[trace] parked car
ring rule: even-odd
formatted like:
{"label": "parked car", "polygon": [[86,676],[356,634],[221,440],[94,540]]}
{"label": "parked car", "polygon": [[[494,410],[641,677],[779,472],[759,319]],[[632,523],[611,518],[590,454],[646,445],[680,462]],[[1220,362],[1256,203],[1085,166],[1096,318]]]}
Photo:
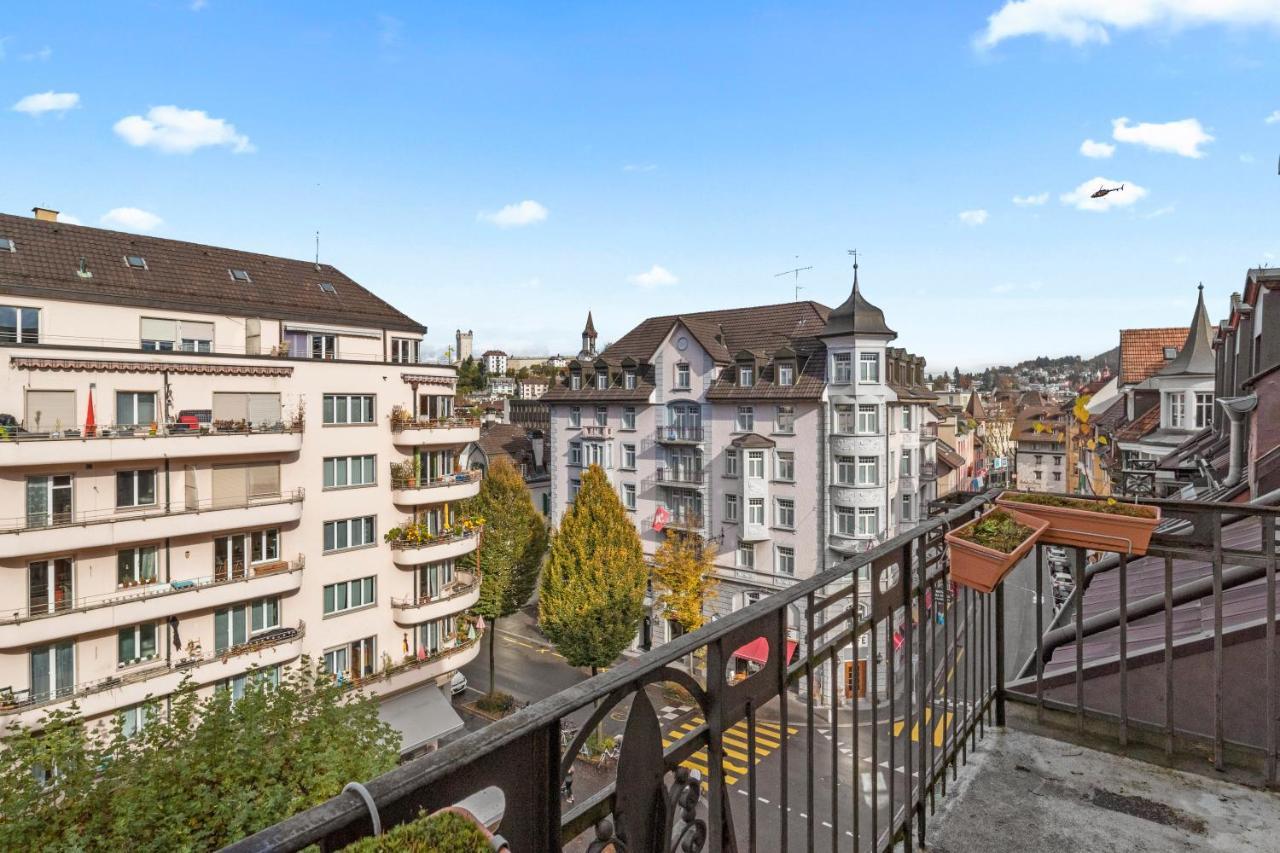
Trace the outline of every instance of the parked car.
{"label": "parked car", "polygon": [[451,695],[457,695],[465,691],[468,686],[468,681],[464,674],[460,671],[455,671],[451,679],[450,686],[450,691]]}

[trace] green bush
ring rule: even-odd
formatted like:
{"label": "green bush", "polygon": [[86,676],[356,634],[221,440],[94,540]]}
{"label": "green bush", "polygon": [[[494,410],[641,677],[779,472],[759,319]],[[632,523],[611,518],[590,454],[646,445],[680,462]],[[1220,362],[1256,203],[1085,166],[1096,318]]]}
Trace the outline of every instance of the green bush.
{"label": "green bush", "polygon": [[365,838],[344,848],[344,853],[492,853],[491,841],[475,822],[456,812],[443,811],[430,815],[422,814],[414,821],[397,826],[381,836]]}

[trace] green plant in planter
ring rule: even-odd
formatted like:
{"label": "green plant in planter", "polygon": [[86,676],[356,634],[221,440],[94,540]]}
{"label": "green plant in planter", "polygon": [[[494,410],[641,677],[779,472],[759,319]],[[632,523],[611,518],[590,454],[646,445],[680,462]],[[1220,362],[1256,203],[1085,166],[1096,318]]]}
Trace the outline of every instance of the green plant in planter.
{"label": "green plant in planter", "polygon": [[957,531],[954,535],[982,546],[1007,554],[1012,552],[1028,538],[1034,531],[1030,528],[1018,522],[1011,516],[1000,510],[996,510],[974,524]]}
{"label": "green plant in planter", "polygon": [[384,535],[384,541],[388,543],[400,540],[403,535],[403,531],[401,527],[395,526],[386,531]]}
{"label": "green plant in planter", "polygon": [[1055,507],[1139,518],[1156,518],[1156,511],[1154,507],[1119,502],[1112,498],[1102,501],[1084,500],[1058,495],[1035,493],[1010,493],[1003,494],[1002,499],[1019,503]]}
{"label": "green plant in planter", "polygon": [[344,853],[492,853],[492,842],[484,830],[472,819],[455,811],[442,811],[431,815],[422,814],[415,820],[395,827],[381,836],[365,838],[344,848]]}

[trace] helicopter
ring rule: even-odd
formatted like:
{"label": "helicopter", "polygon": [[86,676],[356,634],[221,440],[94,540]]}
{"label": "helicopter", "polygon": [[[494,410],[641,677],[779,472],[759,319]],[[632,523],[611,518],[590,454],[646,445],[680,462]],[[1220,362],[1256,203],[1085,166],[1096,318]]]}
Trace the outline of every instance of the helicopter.
{"label": "helicopter", "polygon": [[1098,190],[1092,193],[1090,197],[1096,199],[1105,197],[1107,194],[1123,190],[1125,185],[1121,184],[1119,187],[1107,188],[1104,186],[1100,186]]}

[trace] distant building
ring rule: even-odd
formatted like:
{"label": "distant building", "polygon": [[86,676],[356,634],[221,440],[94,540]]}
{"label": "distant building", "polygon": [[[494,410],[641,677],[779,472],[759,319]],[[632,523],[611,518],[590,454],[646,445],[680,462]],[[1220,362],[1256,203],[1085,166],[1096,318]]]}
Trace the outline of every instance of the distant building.
{"label": "distant building", "polygon": [[516,395],[522,399],[536,399],[545,394],[549,387],[550,379],[543,377],[530,377],[529,379],[517,380],[516,389]]}
{"label": "distant building", "polygon": [[505,458],[521,473],[530,492],[535,507],[547,519],[551,514],[551,477],[547,466],[548,454],[546,433],[526,430],[515,424],[488,423],[484,425],[478,441],[468,448],[468,457],[471,467],[483,470],[487,473],[489,467],[497,458]]}
{"label": "distant building", "polygon": [[1046,492],[1062,494],[1068,491],[1069,482],[1066,463],[1066,433],[1069,407],[1047,401],[1037,392],[1026,392],[1017,410],[1012,439],[1016,442],[1015,485],[1018,490]]}
{"label": "distant building", "polygon": [[456,344],[456,363],[460,364],[471,358],[473,354],[473,332],[470,330],[464,332],[460,329],[455,332]]}
{"label": "distant building", "polygon": [[506,374],[508,367],[508,356],[505,352],[498,350],[488,350],[482,355],[484,368],[486,373],[492,376],[502,376]]}
{"label": "distant building", "polygon": [[512,397],[516,392],[516,381],[513,377],[509,377],[500,374],[488,375],[486,388],[488,395],[492,397]]}
{"label": "distant building", "polygon": [[550,428],[550,416],[548,403],[540,399],[524,399],[516,397],[506,401],[509,414],[510,423],[529,431],[538,431],[548,435]]}

